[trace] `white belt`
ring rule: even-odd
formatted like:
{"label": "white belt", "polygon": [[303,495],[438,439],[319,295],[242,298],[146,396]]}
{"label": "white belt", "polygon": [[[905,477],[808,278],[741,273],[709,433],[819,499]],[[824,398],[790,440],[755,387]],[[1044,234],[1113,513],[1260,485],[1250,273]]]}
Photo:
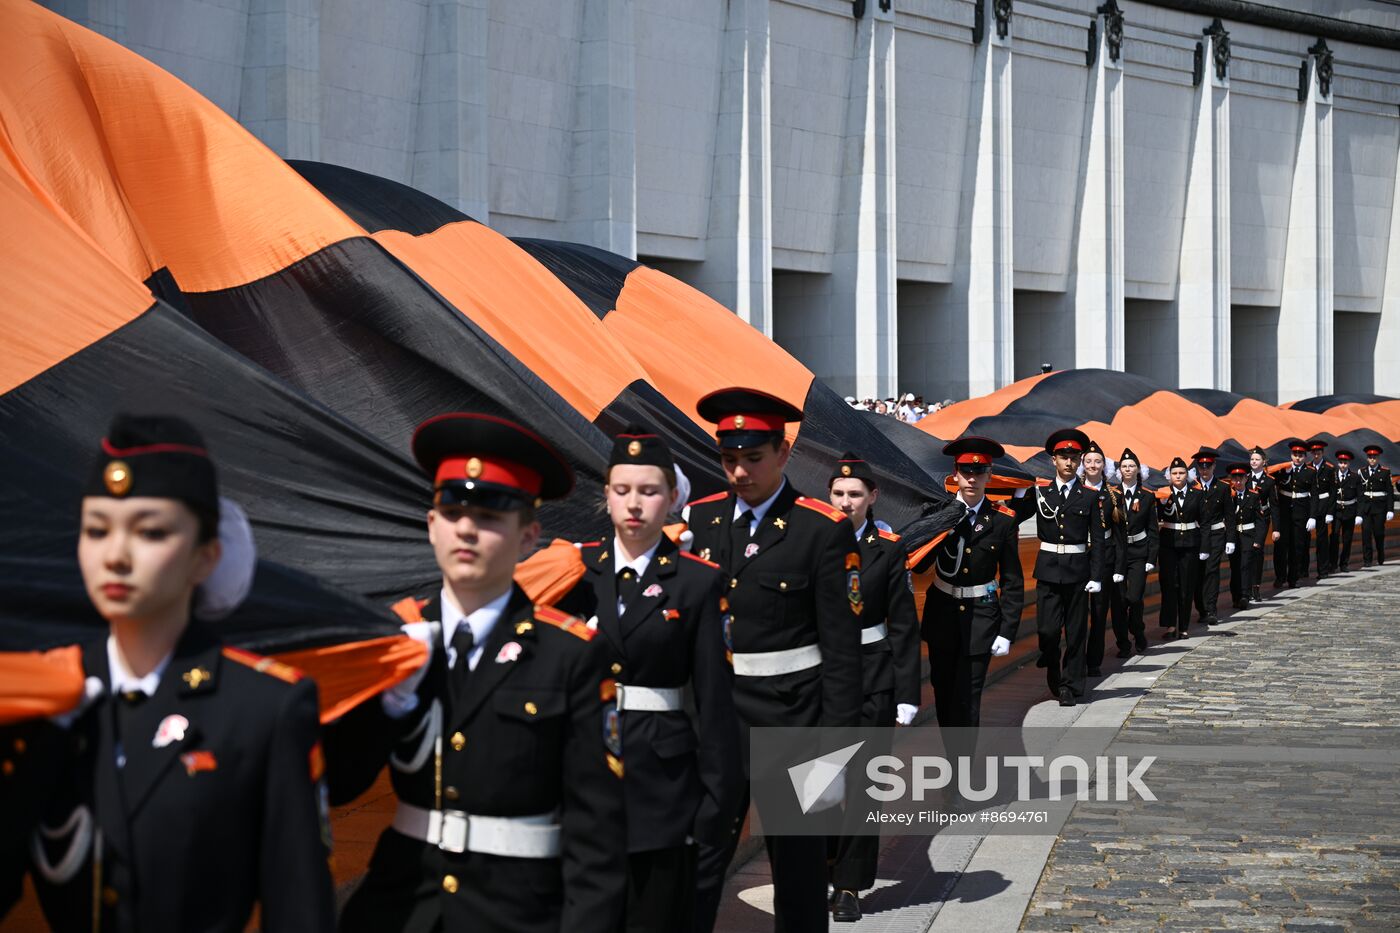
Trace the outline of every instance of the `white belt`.
{"label": "white belt", "polygon": [[933,583],[938,590],[958,599],[974,599],[989,595],[995,591],[996,583],[987,583],[969,587],[963,587],[955,586],[946,582],[940,577],[935,576]]}
{"label": "white belt", "polygon": [[1308,498],[1312,494],[1309,492],[1292,492],[1281,489],[1277,491],[1280,495],[1295,499],[1300,498]]}
{"label": "white belt", "polygon": [[888,634],[887,624],[882,622],[875,625],[861,629],[861,641],[862,645],[876,643],[886,638]]}
{"label": "white belt", "polygon": [[1053,553],[1066,554],[1074,554],[1085,553],[1087,550],[1087,544],[1054,544],[1042,541],[1040,544],[1040,550]]}
{"label": "white belt", "polygon": [[472,852],[491,855],[525,858],[558,858],[561,853],[561,828],[556,814],[515,817],[499,817],[472,815],[459,811],[427,810],[399,800],[392,826],[397,832],[453,853]]}
{"label": "white belt", "polygon": [[739,676],[772,676],[797,672],[817,666],[822,662],[820,647],[817,643],[792,649],[764,652],[735,653],[732,657],[734,673]]}
{"label": "white belt", "polygon": [[1367,497],[1378,498],[1387,496],[1389,493],[1382,491],[1365,491],[1364,494]]}
{"label": "white belt", "polygon": [[1174,531],[1186,531],[1198,529],[1198,522],[1175,523],[1171,522],[1163,522],[1161,527]]}
{"label": "white belt", "polygon": [[1345,500],[1339,499],[1338,503],[1339,505],[1348,506],[1356,503],[1357,499]]}
{"label": "white belt", "polygon": [[1242,532],[1247,531],[1253,530],[1255,526],[1253,522],[1245,524],[1237,525],[1237,530]]}
{"label": "white belt", "polygon": [[1137,533],[1129,535],[1126,539],[1128,543],[1137,543],[1146,539],[1148,534],[1146,530],[1144,530]]}
{"label": "white belt", "polygon": [[1224,530],[1226,527],[1226,523],[1223,521],[1222,521],[1209,525],[1210,530]]}
{"label": "white belt", "polygon": [[1317,498],[1321,499],[1330,497],[1330,493],[1327,492],[1317,493]]}
{"label": "white belt", "polygon": [[626,711],[650,711],[657,712],[678,711],[683,709],[683,692],[681,688],[655,688],[640,686],[618,684],[616,688],[616,709]]}

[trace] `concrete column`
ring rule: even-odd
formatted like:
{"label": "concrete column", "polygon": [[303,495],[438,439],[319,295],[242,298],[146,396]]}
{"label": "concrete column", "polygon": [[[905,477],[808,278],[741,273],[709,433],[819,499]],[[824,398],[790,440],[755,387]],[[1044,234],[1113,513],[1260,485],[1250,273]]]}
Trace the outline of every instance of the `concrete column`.
{"label": "concrete column", "polygon": [[772,337],[772,278],[770,42],[769,0],[728,0],[722,48],[720,88],[705,259],[694,279],[694,284],[764,334]]}
{"label": "concrete column", "polygon": [[1400,159],[1396,159],[1396,186],[1393,190],[1387,256],[1380,318],[1374,351],[1374,384],[1371,391],[1380,395],[1400,396]]}
{"label": "concrete column", "polygon": [[1082,188],[1076,230],[1074,269],[1068,285],[1074,311],[1075,368],[1124,369],[1124,184],[1123,127],[1122,14],[1111,0],[1097,11],[1095,33],[1097,43],[1087,87]]}
{"label": "concrete column", "polygon": [[1231,389],[1230,94],[1228,70],[1229,36],[1221,27],[1218,31],[1206,30],[1201,43],[1203,70],[1195,101],[1195,125],[1181,242],[1178,292],[1176,301],[1178,386],[1227,390]]}
{"label": "concrete column", "polygon": [[1278,331],[1278,399],[1280,403],[1332,392],[1333,348],[1333,241],[1331,79],[1331,54],[1320,40],[1307,60],[1299,140],[1292,189]]}
{"label": "concrete column", "polygon": [[415,108],[415,131],[411,185],[451,205],[483,223],[489,222],[489,62],[488,58],[489,0],[428,0],[419,92]]}
{"label": "concrete column", "polygon": [[569,239],[604,249],[632,258],[636,257],[635,50],[632,0],[584,0],[569,184]]}
{"label": "concrete column", "polygon": [[[957,242],[950,286],[935,291],[927,314],[904,316],[909,332],[900,339],[932,349],[912,359],[907,354],[904,381],[908,387],[945,386],[952,398],[967,398],[986,394],[1014,380],[1013,176],[1012,91],[1013,48],[1010,16],[998,23],[994,3],[982,3],[981,41],[975,46],[960,194]],[[946,354],[941,361],[932,348],[946,347]]]}
{"label": "concrete column", "polygon": [[827,363],[814,368],[836,391],[861,397],[889,397],[899,390],[897,375],[897,279],[895,183],[895,74],[893,13],[872,2],[856,25],[855,49],[852,57],[835,255],[825,300],[830,303],[827,319],[833,323]]}
{"label": "concrete column", "polygon": [[320,158],[319,36],[320,32],[320,6],[317,0],[249,0],[237,120],[283,158],[315,160]]}

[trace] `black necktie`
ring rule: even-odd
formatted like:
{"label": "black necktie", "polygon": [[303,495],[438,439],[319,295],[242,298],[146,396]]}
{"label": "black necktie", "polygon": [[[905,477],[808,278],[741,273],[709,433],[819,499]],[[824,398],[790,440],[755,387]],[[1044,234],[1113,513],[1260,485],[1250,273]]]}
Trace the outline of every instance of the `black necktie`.
{"label": "black necktie", "polygon": [[736,556],[745,556],[745,550],[750,540],[750,530],[753,514],[751,510],[745,509],[734,522],[731,529],[732,535],[733,551]]}
{"label": "black necktie", "polygon": [[[131,722],[139,707],[150,698],[142,690],[127,690],[118,694],[120,701],[116,705],[116,730],[118,743],[121,748],[125,749],[131,728]],[[119,756],[119,767],[125,762],[126,756],[124,752]],[[141,743],[135,742],[133,748]]]}
{"label": "black necktie", "polygon": [[617,593],[624,609],[632,604],[636,597],[640,579],[639,574],[630,567],[626,567],[617,573]]}
{"label": "black necktie", "polygon": [[460,695],[471,671],[469,662],[471,653],[474,649],[474,635],[469,623],[464,619],[459,621],[451,640],[451,645],[456,655],[456,659],[451,670],[450,678],[455,692]]}

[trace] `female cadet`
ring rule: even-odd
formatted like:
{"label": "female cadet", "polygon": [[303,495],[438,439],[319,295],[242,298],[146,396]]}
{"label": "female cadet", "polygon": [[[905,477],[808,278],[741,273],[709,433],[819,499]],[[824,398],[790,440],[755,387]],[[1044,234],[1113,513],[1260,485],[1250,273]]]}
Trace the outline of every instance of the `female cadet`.
{"label": "female cadet", "polygon": [[106,636],[82,647],[90,695],[102,691],[70,724],[74,764],[46,807],[32,847],[34,879],[45,914],[54,930],[244,930],[257,903],[263,931],[327,931],[334,927],[333,889],[327,863],[329,836],[322,802],[317,690],[287,665],[222,645],[218,634],[200,619],[209,616],[211,575],[234,575],[216,588],[245,593],[252,574],[251,538],[235,506],[224,502],[223,527],[242,526],[240,553],[228,553],[220,542],[221,512],[214,467],[198,432],[179,418],[117,416],[104,440],[82,501],[77,557],[87,594],[110,628]]}
{"label": "female cadet", "polygon": [[[1092,440],[1081,459],[1081,471],[1086,487],[1101,491],[1103,495],[1103,518],[1106,526],[1103,533],[1103,542],[1106,548],[1106,567],[1111,568],[1112,584],[1104,590],[1089,597],[1090,610],[1087,653],[1087,672],[1089,676],[1100,676],[1105,644],[1105,635],[1111,607],[1114,611],[1115,623],[1122,614],[1120,587],[1125,580],[1126,568],[1126,541],[1124,504],[1121,489],[1108,483],[1105,476],[1106,458],[1098,443]],[[1120,640],[1120,656],[1124,646]]]}
{"label": "female cadet", "polygon": [[[877,527],[874,510],[879,494],[877,481],[868,463],[849,451],[840,457],[829,480],[829,502],[848,516],[855,531],[860,557],[860,580],[864,603],[861,621],[863,696],[860,726],[885,727],[911,724],[917,711],[921,691],[919,626],[901,536]],[[853,922],[861,919],[858,892],[875,886],[879,836],[863,834],[832,837],[831,883],[834,889],[831,918],[837,922]]]}
{"label": "female cadet", "polygon": [[[626,763],[623,779],[628,857],[626,927],[628,931],[690,930],[694,919],[696,840],[718,846],[727,840],[743,788],[737,717],[733,701],[733,674],[726,655],[724,579],[716,565],[679,549],[662,530],[678,498],[675,464],[662,438],[644,428],[630,426],[614,440],[604,492],[614,531],[612,539],[581,545],[585,575],[557,606],[588,621],[603,636],[617,690],[608,730]],[[684,695],[689,687],[698,717],[698,734],[685,710]]]}
{"label": "female cadet", "polygon": [[1146,578],[1153,570],[1158,559],[1159,523],[1155,498],[1141,486],[1146,472],[1135,453],[1126,447],[1119,458],[1122,499],[1125,516],[1124,552],[1125,556],[1123,594],[1126,610],[1126,624],[1120,629],[1115,616],[1115,635],[1119,648],[1119,657],[1130,657],[1130,647],[1139,653],[1146,652],[1149,642],[1145,631],[1144,612]]}

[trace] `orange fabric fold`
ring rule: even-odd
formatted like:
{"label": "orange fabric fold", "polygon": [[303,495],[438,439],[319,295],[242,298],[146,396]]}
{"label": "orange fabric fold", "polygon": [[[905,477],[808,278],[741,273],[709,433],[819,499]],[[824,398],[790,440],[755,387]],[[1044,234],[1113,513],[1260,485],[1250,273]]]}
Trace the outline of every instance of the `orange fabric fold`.
{"label": "orange fabric fold", "polygon": [[81,658],[81,650],[76,646],[67,646],[41,652],[0,652],[0,726],[24,720],[62,714],[75,708],[83,695],[85,678]]}
{"label": "orange fabric fold", "polygon": [[517,565],[514,579],[534,602],[551,607],[570,590],[582,577],[585,570],[580,550],[567,540],[556,538],[548,545]]}
{"label": "orange fabric fold", "polygon": [[915,568],[950,534],[946,531],[937,535],[928,542],[910,553],[906,559],[906,567],[911,570]]}
{"label": "orange fabric fold", "polygon": [[365,700],[404,680],[427,661],[427,648],[405,634],[275,654],[274,659],[297,668],[318,683],[321,723],[331,722]]}

